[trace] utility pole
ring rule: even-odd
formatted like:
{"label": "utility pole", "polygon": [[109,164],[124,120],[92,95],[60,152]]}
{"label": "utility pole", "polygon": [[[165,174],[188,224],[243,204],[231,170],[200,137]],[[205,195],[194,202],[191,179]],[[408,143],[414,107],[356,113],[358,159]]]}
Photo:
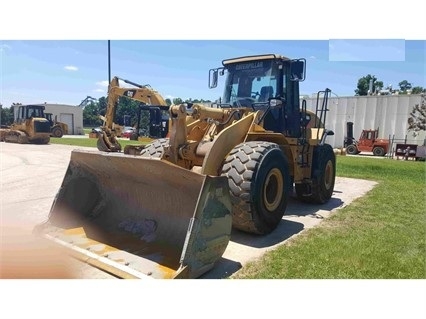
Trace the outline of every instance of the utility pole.
{"label": "utility pole", "polygon": [[108,83],[112,82],[111,81],[111,66],[110,51],[110,40],[108,40]]}

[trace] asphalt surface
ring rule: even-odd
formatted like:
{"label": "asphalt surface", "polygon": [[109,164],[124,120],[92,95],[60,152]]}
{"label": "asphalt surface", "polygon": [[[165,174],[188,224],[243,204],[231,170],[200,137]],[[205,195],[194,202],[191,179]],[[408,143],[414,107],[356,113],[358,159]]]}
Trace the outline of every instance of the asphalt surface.
{"label": "asphalt surface", "polygon": [[[0,216],[2,226],[18,227],[29,230],[37,224],[47,220],[51,205],[60,186],[69,163],[71,151],[76,148],[85,149],[80,147],[52,144],[46,145],[24,145],[0,142]],[[233,275],[247,263],[261,257],[265,252],[275,248],[310,228],[319,226],[322,221],[333,214],[337,214],[341,208],[346,206],[372,189],[377,183],[370,181],[337,177],[334,192],[331,200],[323,205],[310,205],[302,203],[291,197],[285,215],[276,230],[266,236],[257,236],[233,230],[230,241],[224,254],[213,269],[200,278],[211,279],[227,278]],[[82,265],[78,265],[79,278],[110,278],[110,276]]]}

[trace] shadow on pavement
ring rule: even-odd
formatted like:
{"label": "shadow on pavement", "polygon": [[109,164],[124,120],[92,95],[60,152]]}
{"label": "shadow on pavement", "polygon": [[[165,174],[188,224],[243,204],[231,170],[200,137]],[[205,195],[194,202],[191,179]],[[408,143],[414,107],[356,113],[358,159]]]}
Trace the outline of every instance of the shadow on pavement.
{"label": "shadow on pavement", "polygon": [[291,221],[286,220],[282,220],[274,231],[267,235],[258,235],[246,233],[235,229],[232,230],[231,237],[231,241],[239,244],[248,246],[256,248],[263,248],[273,246],[286,240],[292,236],[300,232],[304,229],[304,225],[302,223]]}
{"label": "shadow on pavement", "polygon": [[285,216],[296,216],[300,217],[305,216],[311,216],[315,217],[320,215],[319,212],[324,211],[330,212],[335,209],[344,205],[344,202],[339,198],[332,197],[327,203],[321,205],[315,204],[304,203],[294,197],[290,197],[286,211]]}
{"label": "shadow on pavement", "polygon": [[242,268],[241,262],[237,262],[223,257],[217,261],[215,267],[211,270],[200,277],[197,279],[225,279],[229,277],[233,274],[235,273]]}
{"label": "shadow on pavement", "polygon": [[[302,231],[304,227],[303,223],[283,219],[274,231],[267,235],[258,235],[246,233],[235,229],[232,230],[231,237],[231,241],[243,245],[259,248],[263,248],[272,246],[282,242]],[[325,211],[330,212],[338,207],[342,206],[343,202],[339,199],[335,198],[331,198],[328,202],[322,205],[301,203],[300,201],[294,198],[290,198],[284,217],[309,217],[319,219],[325,218],[321,215],[321,211]]]}

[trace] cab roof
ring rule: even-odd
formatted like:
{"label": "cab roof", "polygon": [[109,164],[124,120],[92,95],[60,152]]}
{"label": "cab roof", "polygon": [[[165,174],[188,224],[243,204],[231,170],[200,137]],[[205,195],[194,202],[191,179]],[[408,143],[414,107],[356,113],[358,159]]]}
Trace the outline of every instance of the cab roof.
{"label": "cab roof", "polygon": [[228,59],[223,60],[222,63],[225,66],[229,64],[233,64],[235,63],[252,61],[267,60],[273,59],[284,60],[290,60],[290,59],[284,56],[277,54],[265,54],[261,55],[258,55],[246,56]]}

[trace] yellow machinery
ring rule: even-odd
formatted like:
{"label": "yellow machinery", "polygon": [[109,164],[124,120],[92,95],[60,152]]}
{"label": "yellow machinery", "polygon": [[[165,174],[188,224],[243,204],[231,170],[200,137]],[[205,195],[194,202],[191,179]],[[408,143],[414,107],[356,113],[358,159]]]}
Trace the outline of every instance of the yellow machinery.
{"label": "yellow machinery", "polygon": [[1,138],[6,142],[26,144],[28,143],[43,144],[48,144],[50,140],[51,129],[49,121],[45,118],[44,109],[45,109],[44,105],[26,105],[18,104],[13,107],[18,107],[18,111],[15,114],[15,119],[13,124],[8,129],[2,129]]}
{"label": "yellow machinery", "polygon": [[65,135],[68,134],[68,125],[65,123],[57,121],[57,115],[53,120],[53,114],[51,113],[45,113],[45,116],[48,121],[49,121],[51,128],[51,137],[55,137],[59,138],[63,136],[65,133]]}
{"label": "yellow machinery", "polygon": [[[306,111],[306,101],[299,105],[299,82],[305,79],[305,59],[292,60],[280,55],[267,54],[224,60],[222,67],[209,71],[209,87],[216,87],[219,76],[226,74],[224,95],[221,101],[211,107],[189,103],[170,106],[170,120],[169,138],[157,139],[143,148],[131,147],[122,152],[73,151],[68,169],[46,223],[37,228],[41,234],[67,248],[77,258],[122,278],[134,277],[171,278],[195,278],[211,269],[224,252],[230,239],[232,226],[243,231],[260,235],[272,232],[282,221],[290,193],[294,189],[299,199],[318,204],[326,203],[334,192],[336,158],[332,147],[325,143],[327,136],[334,134],[324,126],[330,89],[318,92],[316,112]],[[114,138],[110,121],[107,125],[106,138]],[[114,140],[106,139],[105,144],[116,146]]]}
{"label": "yellow machinery", "polygon": [[[108,94],[108,103],[105,117],[101,117],[104,122],[102,129],[102,133],[99,134],[97,146],[99,150],[107,152],[121,152],[121,146],[116,137],[121,137],[123,127],[114,123],[116,108],[119,98],[123,96],[141,102],[148,107],[161,107],[167,109],[169,108],[162,96],[148,85],[142,85],[123,79],[114,76],[109,85]],[[127,88],[119,86],[119,80],[137,87],[138,88]]]}
{"label": "yellow machinery", "polygon": [[[111,130],[114,131],[115,137],[121,137],[124,130],[124,126],[118,124],[113,122]],[[103,123],[104,124],[100,127],[105,127],[106,123],[107,120],[105,116],[101,115],[99,115],[99,119],[101,119]]]}

